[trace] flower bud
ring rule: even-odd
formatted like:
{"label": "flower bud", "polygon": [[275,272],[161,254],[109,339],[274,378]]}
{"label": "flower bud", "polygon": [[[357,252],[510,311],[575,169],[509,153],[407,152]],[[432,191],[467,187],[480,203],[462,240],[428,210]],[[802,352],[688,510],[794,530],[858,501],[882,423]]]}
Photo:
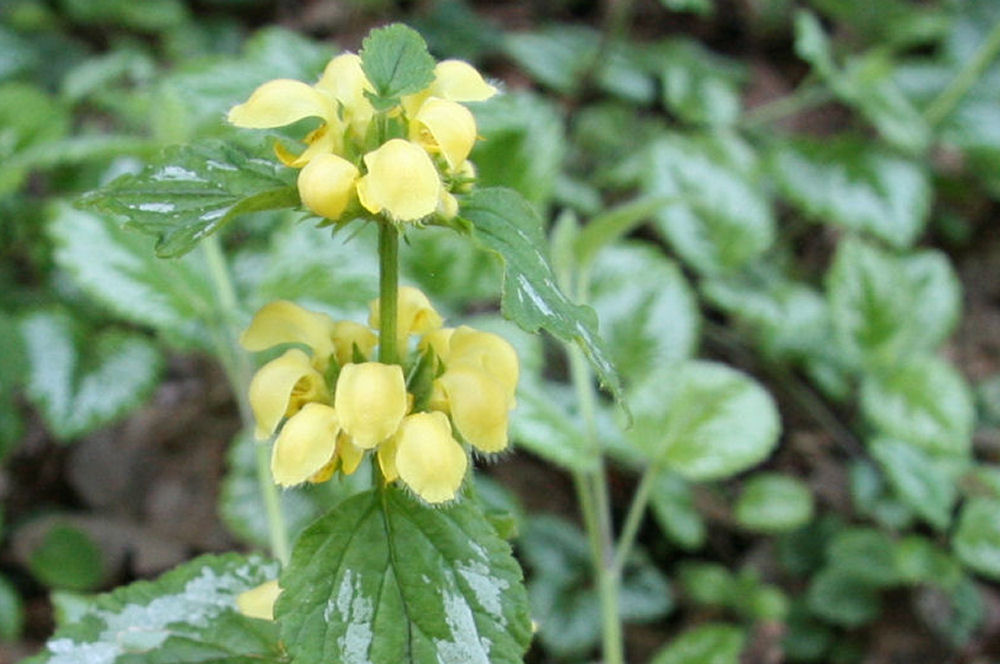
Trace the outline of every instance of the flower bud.
{"label": "flower bud", "polygon": [[507,446],[508,440],[507,428],[510,405],[506,388],[500,381],[483,371],[472,368],[452,365],[437,381],[447,398],[447,405],[456,429],[469,443],[481,451],[489,453],[501,451]]}
{"label": "flower bud", "polygon": [[300,171],[297,182],[299,193],[304,206],[318,215],[333,220],[338,220],[355,195],[355,184],[360,173],[354,165],[341,157],[331,153],[324,153],[314,156]]}

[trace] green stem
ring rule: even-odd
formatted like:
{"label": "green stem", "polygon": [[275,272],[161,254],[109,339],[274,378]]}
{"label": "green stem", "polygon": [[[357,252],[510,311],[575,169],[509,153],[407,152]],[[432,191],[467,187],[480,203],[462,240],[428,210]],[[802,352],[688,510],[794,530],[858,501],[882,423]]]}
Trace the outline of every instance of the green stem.
{"label": "green stem", "polygon": [[618,541],[618,547],[615,553],[612,571],[616,578],[620,579],[624,567],[635,541],[643,517],[648,506],[652,490],[658,470],[655,466],[649,466],[644,472],[633,496],[625,522]]}
{"label": "green stem", "polygon": [[[228,267],[218,240],[214,235],[203,240],[202,247],[219,306],[219,318],[210,322],[217,353],[237,402],[244,431],[252,431],[254,419],[247,396],[252,371],[248,356],[238,345],[239,305]],[[258,484],[265,507],[271,552],[283,565],[288,562],[290,548],[288,534],[280,504],[278,489],[271,476],[268,451],[264,444],[258,442],[256,452],[256,472]]]}
{"label": "green stem", "polygon": [[833,99],[833,94],[828,88],[809,84],[801,86],[789,95],[756,107],[746,112],[739,124],[745,129],[751,129],[777,121],[789,116],[795,115],[807,109],[822,105]]}
{"label": "green stem", "polygon": [[388,364],[398,363],[397,334],[398,274],[398,232],[392,224],[386,221],[379,221],[379,296],[379,361]]}
{"label": "green stem", "polygon": [[943,91],[929,104],[924,113],[924,117],[931,126],[937,125],[941,122],[951,113],[973,85],[978,81],[987,68],[1000,52],[1000,23],[996,23],[974,56]]}

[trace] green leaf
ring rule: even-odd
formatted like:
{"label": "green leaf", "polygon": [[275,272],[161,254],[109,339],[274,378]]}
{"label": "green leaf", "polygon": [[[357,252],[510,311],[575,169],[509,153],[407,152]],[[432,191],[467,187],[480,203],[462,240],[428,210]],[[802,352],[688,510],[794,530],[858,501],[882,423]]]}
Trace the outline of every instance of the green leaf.
{"label": "green leaf", "polygon": [[853,506],[857,514],[870,517],[884,528],[897,531],[910,527],[915,517],[913,511],[891,491],[884,476],[874,464],[866,460],[859,459],[848,464],[849,487]]}
{"label": "green leaf", "polygon": [[30,660],[31,664],[68,664],[90,661],[113,664],[277,664],[287,661],[278,642],[278,628],[276,623],[243,617],[235,610],[236,595],[278,576],[278,564],[236,554],[220,556],[203,556],[182,565],[154,581],[140,581],[96,597],[79,621],[60,628],[48,642],[44,652]]}
{"label": "green leaf", "polygon": [[664,7],[676,12],[688,12],[700,15],[710,15],[714,10],[713,0],[659,0]]}
{"label": "green leaf", "polygon": [[603,341],[598,337],[596,315],[588,307],[572,303],[558,287],[545,250],[546,244],[539,217],[522,197],[509,189],[477,189],[461,200],[460,217],[470,225],[471,235],[477,244],[497,253],[504,260],[504,279],[501,306],[503,314],[529,333],[543,328],[565,343],[577,343],[589,360],[601,384],[621,403],[620,380]]}
{"label": "green leaf", "polygon": [[30,553],[29,567],[33,575],[47,586],[54,588],[79,591],[93,590],[99,585],[104,575],[103,563],[100,549],[86,533],[67,525],[55,524],[45,535],[39,546]]}
{"label": "green leaf", "polygon": [[732,573],[723,565],[716,563],[712,563],[692,561],[683,561],[677,572],[679,581],[687,598],[696,603],[707,606],[724,608],[730,606],[732,602],[737,583]]}
{"label": "green leaf", "polygon": [[597,466],[597,459],[587,445],[587,439],[581,427],[574,392],[565,385],[543,380],[539,377],[522,372],[517,391],[517,407],[510,415],[510,431],[512,439],[520,446],[561,468],[581,472],[593,471]]}
{"label": "green leaf", "polygon": [[978,498],[967,501],[961,511],[957,528],[952,539],[952,546],[956,554],[963,564],[977,573],[994,580],[1000,579],[1000,521],[997,517],[1000,512],[1000,500]]}
{"label": "green leaf", "polygon": [[877,618],[881,610],[881,604],[877,588],[838,568],[826,568],[812,578],[807,593],[808,606],[814,614],[832,623],[848,628],[857,628]]}
{"label": "green leaf", "polygon": [[[363,41],[360,53],[363,71],[374,88],[375,94],[391,106],[402,96],[419,92],[433,83],[435,62],[428,52],[426,44],[419,33],[405,25],[397,23],[372,30]],[[375,106],[381,109],[381,102]]]}
{"label": "green leaf", "polygon": [[476,144],[469,158],[476,166],[479,185],[485,187],[501,186],[515,189],[543,212],[551,201],[567,149],[566,145],[564,121],[555,105],[544,97],[524,91],[514,91],[508,94],[497,95],[485,102],[472,105],[479,133],[485,138]]}
{"label": "green leaf", "polygon": [[176,257],[187,253],[203,238],[217,231],[234,217],[250,212],[296,206],[298,202],[298,192],[290,182],[291,171],[275,161],[256,158],[232,144],[212,141],[169,148],[154,162],[137,174],[124,175],[83,198],[80,203],[89,209],[126,216],[126,225],[157,238],[156,251],[160,257]]}
{"label": "green leaf", "polygon": [[[248,432],[232,438],[227,456],[227,470],[221,485],[219,497],[219,514],[230,531],[246,542],[264,549],[270,545],[268,516],[257,473],[257,455],[262,452],[257,446],[263,446],[266,459],[270,459],[269,445],[255,441]],[[367,474],[360,472],[350,476],[338,475],[337,480],[284,490],[280,495],[281,508],[289,538],[292,542],[304,528],[334,505],[366,488],[369,483]]]}
{"label": "green leaf", "polygon": [[650,497],[650,504],[653,515],[666,537],[684,550],[693,551],[702,547],[707,537],[707,527],[695,504],[692,489],[689,483],[677,474],[666,471],[657,472]]}
{"label": "green leaf", "polygon": [[471,247],[466,239],[446,229],[428,227],[406,235],[407,250],[401,256],[403,272],[413,280],[428,296],[434,302],[445,302],[455,305],[457,309],[471,301],[494,300],[498,297],[501,278],[500,263],[492,253]]}
{"label": "green leaf", "polygon": [[521,584],[521,572],[506,543],[498,537],[491,524],[467,500],[441,509],[426,508],[392,486],[383,490],[363,493],[346,501],[303,531],[281,578],[283,592],[275,608],[284,641],[293,656],[302,661],[363,661],[381,663],[456,661],[489,663],[520,662],[531,635],[526,595]]}
{"label": "green leaf", "polygon": [[635,412],[635,425],[626,434],[655,463],[661,464],[694,482],[729,477],[764,460],[776,445],[781,428],[778,412],[770,395],[751,378],[724,365],[699,360],[662,367],[651,373],[645,381],[629,391],[629,402]]}
{"label": "green leaf", "polygon": [[124,230],[110,217],[79,211],[64,204],[56,206],[48,231],[56,247],[55,258],[58,265],[68,271],[86,292],[120,317],[133,323],[152,327],[176,343],[203,347],[209,342],[205,322],[215,317],[215,298],[204,262],[200,256],[191,255],[175,261],[165,261],[154,256],[145,237],[140,234]]}
{"label": "green leaf", "polygon": [[855,238],[848,238],[840,243],[826,280],[830,309],[839,347],[846,361],[860,367],[894,366],[915,354],[936,349],[950,334],[958,320],[961,298],[959,281],[947,258],[937,251],[922,251],[904,256],[895,256]]}
{"label": "green leaf", "polygon": [[139,5],[129,0],[61,0],[60,4],[71,20],[87,25],[121,26],[151,32],[160,32],[177,26],[188,19],[186,7],[180,0],[148,0]]}
{"label": "green leaf", "polygon": [[628,383],[641,381],[654,367],[687,359],[693,355],[697,345],[700,325],[700,316],[695,295],[678,266],[664,257],[660,251],[644,243],[630,242],[609,247],[598,253],[590,270],[590,303],[598,313],[602,336],[611,350],[613,362]]}
{"label": "green leaf", "polygon": [[8,194],[19,187],[28,173],[30,165],[18,162],[22,155],[34,148],[57,141],[68,132],[70,123],[67,110],[39,87],[27,83],[10,82],[0,84],[0,136],[0,195]]}
{"label": "green leaf", "polygon": [[896,248],[910,247],[922,233],[929,215],[932,195],[931,182],[926,172],[918,163],[885,151],[860,138],[841,136],[834,139],[819,140],[800,138],[776,143],[770,152],[768,166],[780,194],[807,216],[848,229],[868,233]]}
{"label": "green leaf", "polygon": [[758,165],[756,156],[747,145],[732,135],[687,136],[679,134],[665,134],[639,155],[638,175],[644,192],[650,196],[681,199],[682,203],[666,206],[655,216],[655,227],[683,260],[700,272],[710,274],[736,270],[762,254],[773,242],[775,233],[773,212],[765,190],[757,180]]}
{"label": "green leaf", "polygon": [[60,438],[70,439],[108,423],[144,401],[156,384],[162,360],[160,353],[144,336],[109,329],[89,337],[85,346],[79,329],[67,315],[54,312],[39,312],[26,317],[22,322],[21,329],[30,365],[27,381],[27,394],[40,409],[50,429]]}
{"label": "green leaf", "polygon": [[784,532],[796,529],[808,523],[813,515],[813,496],[808,486],[796,478],[775,473],[760,473],[749,479],[736,503],[734,511],[737,522],[744,527],[754,531],[766,533]]}
{"label": "green leaf", "polygon": [[911,509],[938,530],[944,530],[950,525],[953,508],[958,497],[953,469],[940,460],[934,458],[919,447],[902,441],[883,438],[872,441],[869,445],[870,452],[880,465],[900,499]]}
{"label": "green leaf", "polygon": [[738,664],[746,639],[746,633],[743,628],[723,623],[705,623],[686,631],[676,638],[667,646],[652,657],[651,664]]}
{"label": "green leaf", "polygon": [[23,602],[17,590],[5,576],[0,576],[0,641],[13,642],[20,638],[24,622],[24,609]]}
{"label": "green leaf", "polygon": [[694,40],[674,39],[658,43],[649,50],[649,55],[661,75],[663,103],[668,109],[686,123],[713,126],[731,125],[739,118],[741,107],[738,85],[744,74],[738,65],[707,50]]}
{"label": "green leaf", "polygon": [[853,527],[843,529],[834,535],[827,549],[828,566],[875,587],[885,587],[897,584],[900,580],[899,572],[896,566],[895,549],[892,539],[883,531],[867,527]]}
{"label": "green leaf", "polygon": [[950,363],[935,356],[915,356],[897,367],[865,376],[862,383],[860,401],[862,410],[867,419],[887,435],[916,445],[931,453],[961,458],[967,456],[971,450],[975,411],[970,390],[962,377]]}
{"label": "green leaf", "polygon": [[924,537],[917,535],[909,535],[896,542],[894,554],[896,568],[903,582],[911,585],[932,584],[942,588],[954,588],[960,583],[963,577],[962,569],[955,558],[947,551]]}

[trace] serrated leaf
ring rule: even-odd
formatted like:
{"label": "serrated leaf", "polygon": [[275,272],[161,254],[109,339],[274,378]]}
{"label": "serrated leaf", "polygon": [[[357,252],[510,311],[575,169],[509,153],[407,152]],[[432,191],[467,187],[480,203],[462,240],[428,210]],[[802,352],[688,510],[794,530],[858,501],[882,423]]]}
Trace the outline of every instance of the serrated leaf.
{"label": "serrated leaf", "polygon": [[387,101],[393,101],[404,95],[420,92],[433,82],[435,64],[422,37],[413,29],[399,23],[372,30],[363,41],[360,53],[362,69],[375,90],[375,95]]}
{"label": "serrated leaf", "polygon": [[895,256],[855,238],[848,238],[840,243],[826,280],[830,311],[841,352],[847,362],[859,367],[893,366],[915,354],[936,349],[950,334],[958,319],[961,300],[959,281],[947,257],[937,251],[922,251],[903,256]]}
{"label": "serrated leaf", "polygon": [[140,581],[97,597],[77,622],[58,629],[41,654],[30,660],[31,664],[79,664],[84,661],[105,664],[277,664],[287,661],[278,642],[278,629],[275,623],[245,617],[236,612],[235,599],[237,595],[277,576],[278,565],[255,557],[228,554],[220,556],[204,556],[184,564],[154,581]]}
{"label": "serrated leaf", "polygon": [[736,270],[761,254],[772,244],[775,234],[775,224],[770,202],[763,187],[757,182],[757,157],[746,144],[730,135],[690,136],[666,133],[641,155],[638,176],[645,194],[656,197],[681,199],[680,203],[663,207],[655,217],[656,228],[683,260],[701,273],[712,274]]}
{"label": "serrated leaf", "polygon": [[727,477],[742,471],[764,460],[776,445],[781,428],[778,412],[770,395],[750,377],[721,364],[701,361],[691,361],[662,367],[651,373],[646,380],[629,391],[629,401],[635,413],[635,425],[626,434],[653,462],[674,471],[689,480],[702,481]]}
{"label": "serrated leaf", "polygon": [[804,525],[810,521],[813,515],[813,496],[808,486],[796,478],[775,473],[759,473],[748,480],[735,505],[734,512],[737,522],[744,527],[754,531],[768,533],[791,531]]}
{"label": "serrated leaf", "polygon": [[975,572],[994,580],[1000,579],[1000,521],[997,517],[1000,512],[1000,501],[982,498],[969,500],[962,508],[957,527],[952,539],[952,547],[962,563]]}
{"label": "serrated leaf", "polygon": [[540,219],[527,202],[514,191],[496,188],[477,190],[461,199],[460,217],[469,224],[473,239],[481,246],[497,253],[504,260],[504,279],[501,305],[503,314],[529,333],[543,328],[565,343],[577,343],[587,357],[602,385],[622,404],[620,380],[604,343],[597,334],[597,321],[592,309],[572,303],[558,287],[545,249],[546,245]]}
{"label": "serrated leaf", "polygon": [[[267,444],[255,441],[251,435],[244,433],[232,438],[227,456],[227,470],[221,484],[219,498],[219,514],[228,528],[243,541],[263,549],[270,545],[268,516],[257,473],[258,446]],[[341,501],[366,488],[368,484],[365,473],[360,472],[350,476],[340,476],[332,481],[284,490],[280,493],[280,503],[289,539],[293,541],[306,526]],[[264,452],[270,459],[270,450]]]}
{"label": "serrated leaf", "polygon": [[801,138],[776,143],[769,155],[768,168],[781,195],[810,218],[870,234],[896,248],[910,247],[921,234],[929,217],[932,194],[931,183],[925,170],[917,162],[897,156],[859,138],[842,136],[835,139],[818,140]]}
{"label": "serrated leaf", "polygon": [[139,325],[148,325],[177,343],[204,347],[209,337],[204,323],[215,316],[215,297],[205,265],[200,256],[187,256],[178,260],[167,261],[156,258],[150,250],[148,239],[138,233],[123,230],[109,217],[76,210],[66,205],[59,205],[55,209],[48,231],[56,246],[55,258],[58,265],[68,271],[85,291],[123,319]]}
{"label": "serrated leaf", "polygon": [[481,513],[466,500],[440,509],[426,508],[394,487],[353,496],[309,527],[301,535],[281,579],[283,592],[275,608],[284,640],[293,656],[302,661],[366,661],[374,664],[423,663],[454,661],[486,664],[520,662],[531,635],[526,594],[521,583],[521,572],[508,547]]}
{"label": "serrated leaf", "polygon": [[738,664],[746,639],[746,633],[743,628],[723,623],[705,623],[684,632],[651,659],[651,664]]}
{"label": "serrated leaf", "polygon": [[654,367],[687,359],[692,356],[697,346],[701,320],[695,296],[679,267],[650,245],[634,242],[607,247],[598,254],[590,269],[590,303],[598,313],[601,333],[612,353],[612,361],[627,382],[640,382]]}
{"label": "serrated leaf", "polygon": [[111,330],[89,337],[85,346],[77,337],[78,333],[72,320],[65,313],[39,312],[28,316],[22,321],[21,329],[30,366],[27,382],[27,395],[40,409],[48,426],[59,438],[70,439],[110,422],[128,410],[143,402],[155,385],[163,359],[158,351],[144,336]]}
{"label": "serrated leaf", "polygon": [[958,497],[955,482],[957,473],[940,459],[936,459],[919,447],[903,441],[883,438],[872,441],[869,445],[870,453],[878,462],[902,502],[938,530],[944,530],[949,526],[954,505]]}
{"label": "serrated leaf", "polygon": [[234,217],[250,212],[291,207],[298,204],[298,191],[290,182],[291,171],[275,161],[257,158],[229,143],[210,141],[170,148],[138,174],[124,175],[81,199],[81,205],[98,211],[126,216],[126,225],[157,238],[156,251],[160,257],[178,257],[188,252],[202,239],[218,230]]}
{"label": "serrated leaf", "polygon": [[866,418],[887,435],[916,445],[931,453],[960,458],[967,456],[972,446],[971,437],[975,419],[975,411],[970,389],[956,369],[947,362],[934,356],[915,356],[897,367],[865,376],[862,380],[860,402]]}

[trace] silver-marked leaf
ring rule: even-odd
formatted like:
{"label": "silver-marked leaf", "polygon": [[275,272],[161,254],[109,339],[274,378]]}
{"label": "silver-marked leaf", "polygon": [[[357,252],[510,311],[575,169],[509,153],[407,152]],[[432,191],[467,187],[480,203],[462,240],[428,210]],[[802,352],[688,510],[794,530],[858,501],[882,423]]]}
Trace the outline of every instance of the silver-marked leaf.
{"label": "silver-marked leaf", "polygon": [[62,439],[69,439],[108,423],[144,401],[155,386],[162,362],[161,355],[153,344],[143,336],[114,330],[104,331],[83,341],[73,320],[63,313],[40,312],[27,316],[22,322],[21,329],[30,366],[27,385],[27,395],[39,408],[52,432]]}
{"label": "silver-marked leaf", "polygon": [[960,283],[946,255],[933,251],[922,251],[903,256],[896,256],[853,237],[841,241],[826,280],[830,311],[840,350],[845,360],[855,366],[893,366],[917,353],[935,350],[950,334],[958,319],[961,304]]}
{"label": "silver-marked leaf", "polygon": [[698,481],[724,478],[742,471],[764,460],[776,445],[781,427],[778,411],[769,393],[750,377],[724,365],[702,361],[691,361],[663,367],[650,374],[645,381],[629,390],[629,402],[634,411],[635,425],[626,433],[638,448],[642,449],[650,460],[676,472],[687,479]]}
{"label": "silver-marked leaf", "polygon": [[60,627],[46,645],[44,651],[24,664],[161,664],[279,664],[287,661],[278,640],[278,628],[275,623],[244,617],[236,611],[235,599],[237,595],[277,576],[280,566],[256,557],[228,554],[219,556],[204,556],[188,562],[153,581],[140,581],[93,598],[74,622]]}
{"label": "silver-marked leaf", "polygon": [[870,234],[896,248],[910,247],[923,231],[930,213],[931,183],[926,171],[917,163],[873,146],[861,139],[843,136],[835,140],[795,139],[775,144],[769,156],[768,167],[780,194],[806,215],[819,221]]}
{"label": "silver-marked leaf", "polygon": [[942,531],[949,526],[954,505],[958,497],[956,483],[958,472],[946,460],[935,458],[919,447],[903,441],[885,438],[880,438],[871,442],[869,448],[873,456],[878,462],[901,501],[935,528]]}
{"label": "silver-marked leaf", "polygon": [[896,367],[864,376],[862,381],[860,402],[862,410],[868,420],[886,434],[918,446],[931,453],[961,458],[965,457],[971,449],[975,412],[971,391],[961,375],[951,364],[935,356],[916,356]]}
{"label": "silver-marked leaf", "polygon": [[148,238],[138,233],[121,229],[117,222],[104,215],[98,215],[76,210],[65,204],[55,208],[48,232],[56,245],[55,259],[58,265],[68,271],[86,292],[118,315],[133,323],[152,327],[172,341],[199,346],[208,343],[205,322],[215,315],[215,298],[205,266],[200,256],[193,255],[170,261],[156,258],[150,250]]}
{"label": "silver-marked leaf", "polygon": [[592,451],[587,449],[587,438],[581,426],[574,395],[571,389],[565,385],[543,380],[539,377],[522,375],[517,392],[517,406],[510,416],[511,437],[519,446],[562,468],[582,472],[596,469],[597,460]]}
{"label": "silver-marked leaf", "polygon": [[283,592],[275,608],[284,642],[297,662],[335,661],[380,664],[434,664],[441,662],[484,664],[520,663],[531,636],[527,596],[521,582],[522,575],[508,544],[499,538],[490,522],[467,500],[442,508],[427,508],[393,486],[351,498],[304,530],[281,577]]}
{"label": "silver-marked leaf", "polygon": [[461,200],[460,217],[469,224],[472,237],[480,245],[497,253],[504,260],[504,279],[501,304],[503,314],[528,332],[544,329],[566,343],[577,343],[586,355],[602,385],[621,403],[620,379],[604,343],[597,334],[597,319],[592,309],[572,303],[558,287],[546,251],[546,243],[540,220],[529,204],[517,193],[508,189],[490,188],[477,190]]}
{"label": "silver-marked leaf", "polygon": [[661,42],[650,49],[650,66],[656,68],[662,77],[662,95],[665,106],[687,123],[716,126],[732,124],[738,119],[741,109],[738,85],[743,75],[739,65],[707,50],[697,41],[685,39],[672,39]]}
{"label": "silver-marked leaf", "polygon": [[625,243],[604,248],[597,255],[590,272],[591,304],[598,313],[601,333],[612,353],[612,359],[626,381],[633,382],[640,380],[657,366],[687,359],[694,353],[698,342],[700,318],[695,296],[679,267],[654,247],[638,243]]}
{"label": "silver-marked leaf", "polygon": [[85,207],[126,217],[126,225],[157,238],[156,251],[160,257],[176,257],[187,253],[203,238],[215,232],[233,218],[243,213],[296,206],[299,201],[297,190],[291,182],[293,171],[272,160],[257,158],[230,143],[210,141],[170,148],[138,174],[126,174],[80,200]]}
{"label": "silver-marked leaf", "polygon": [[641,185],[645,193],[651,196],[682,199],[680,203],[664,206],[656,216],[655,226],[682,259],[700,272],[709,274],[727,272],[741,267],[764,252],[773,243],[775,222],[769,198],[757,180],[757,157],[748,146],[733,136],[689,136],[668,133],[651,145],[643,157],[646,163],[641,167]]}

